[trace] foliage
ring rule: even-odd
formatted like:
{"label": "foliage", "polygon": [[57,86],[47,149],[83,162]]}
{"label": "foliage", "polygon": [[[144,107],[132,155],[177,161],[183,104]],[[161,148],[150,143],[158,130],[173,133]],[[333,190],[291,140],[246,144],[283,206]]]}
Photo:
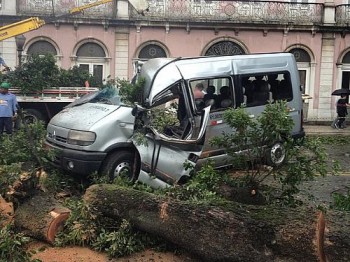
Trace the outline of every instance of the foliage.
{"label": "foliage", "polygon": [[336,192],[332,194],[334,204],[331,207],[331,208],[344,211],[350,211],[350,190],[347,190],[349,191],[345,194],[343,194]]}
{"label": "foliage", "polygon": [[55,87],[58,86],[59,80],[59,69],[57,65],[54,57],[51,53],[45,56],[33,55],[28,58],[27,62],[23,63],[21,67],[18,67],[13,71],[7,74],[9,82],[13,85],[12,86],[20,87],[24,93],[29,92],[36,91],[40,91],[45,88]]}
{"label": "foliage", "polygon": [[122,79],[117,79],[116,82],[119,89],[119,93],[123,102],[126,104],[132,105],[136,102],[140,102],[141,100],[142,93],[142,89],[145,83],[145,79],[140,79],[135,83],[130,83],[129,81]]}
{"label": "foliage", "polygon": [[93,76],[84,70],[76,66],[66,70],[57,66],[55,57],[51,54],[47,54],[43,55],[32,55],[28,57],[27,61],[13,71],[11,71],[6,74],[0,74],[0,81],[6,80],[10,82],[12,86],[20,88],[23,93],[34,92],[39,92],[46,88],[53,88],[63,86],[67,87],[84,86],[86,80],[90,82],[90,86],[97,86],[97,83]]}
{"label": "foliage", "polygon": [[55,244],[58,246],[62,246],[70,244],[83,246],[92,244],[98,235],[96,229],[97,231],[96,217],[90,208],[80,200],[71,199],[66,201],[65,205],[71,210],[71,213],[65,224],[63,231],[59,232],[55,240]]}
{"label": "foliage", "polygon": [[0,165],[0,195],[5,196],[9,189],[9,186],[14,184],[15,181],[19,180],[19,179],[21,175],[21,164],[19,163],[13,163],[9,165]]}
{"label": "foliage", "polygon": [[[235,109],[230,109],[226,110],[223,116],[224,120],[235,132],[225,133],[220,136],[213,138],[210,142],[215,145],[225,149],[232,159],[231,163],[235,169],[243,169],[247,170],[251,183],[261,182],[266,176],[264,164],[266,156],[266,146],[270,146],[279,141],[290,141],[289,134],[292,128],[293,123],[292,119],[288,117],[288,113],[285,103],[281,101],[274,104],[268,104],[262,114],[258,117],[256,119],[250,118],[248,114],[243,107]],[[241,154],[237,154],[236,152],[242,152]],[[254,166],[254,170],[250,168]]]}
{"label": "foliage", "polygon": [[[317,174],[324,175],[327,173],[326,164],[326,154],[319,141],[305,139],[304,143],[292,139],[289,135],[292,129],[293,123],[292,119],[288,116],[288,112],[286,102],[281,101],[273,104],[268,104],[261,116],[255,119],[250,118],[248,114],[243,107],[236,109],[230,109],[224,112],[224,121],[237,132],[225,133],[221,136],[213,138],[211,142],[215,145],[225,148],[232,160],[232,166],[236,169],[240,169],[245,171],[245,179],[246,183],[259,189],[266,188],[262,185],[264,180],[274,178],[279,184],[280,190],[269,188],[273,193],[269,198],[285,204],[296,204],[293,195],[299,192],[298,187],[302,181],[313,179]],[[282,142],[286,153],[286,159],[283,165],[273,166],[266,167],[266,146],[272,145],[278,141]],[[241,152],[239,155],[235,152]]]}
{"label": "foliage", "polygon": [[179,186],[170,187],[156,191],[160,194],[165,194],[173,198],[178,199],[184,201],[209,202],[216,201],[214,202],[220,201],[221,197],[217,193],[218,186],[224,182],[227,178],[223,173],[222,175],[216,170],[214,170],[210,163],[208,163],[200,169],[185,185]]}
{"label": "foliage", "polygon": [[67,87],[76,87],[85,86],[85,82],[88,81],[90,86],[98,86],[98,84],[95,78],[88,72],[84,70],[77,66],[73,66],[73,67],[67,70],[60,68],[60,70],[59,81],[58,86]]}
{"label": "foliage", "polygon": [[86,188],[85,189],[86,186],[76,179],[76,177],[71,174],[65,174],[60,170],[56,169],[53,167],[54,168],[49,168],[47,169],[49,173],[45,179],[42,184],[48,192],[65,192],[68,194],[72,194],[77,196],[83,193],[83,192]]}
{"label": "foliage", "polygon": [[20,262],[35,261],[39,260],[32,260],[30,253],[26,252],[25,245],[29,242],[30,238],[26,237],[21,233],[15,233],[11,228],[11,226],[6,226],[0,229],[0,261],[13,261]]}
{"label": "foliage", "polygon": [[178,126],[180,125],[179,121],[177,117],[177,105],[174,103],[170,105],[170,107],[165,108],[161,108],[159,107],[153,108],[148,112],[149,116],[150,122],[153,128],[162,132],[166,132],[165,128],[169,126]]}
{"label": "foliage", "polygon": [[104,251],[111,257],[119,257],[131,254],[139,251],[144,250],[145,246],[150,246],[158,244],[158,238],[146,234],[132,228],[131,224],[127,220],[117,221],[108,221],[108,218],[102,218],[97,216],[89,206],[85,204],[80,200],[73,200],[67,200],[66,205],[71,211],[71,215],[65,223],[63,231],[59,232],[55,240],[55,245],[59,246],[70,245],[78,245],[83,246],[88,245],[99,251]]}
{"label": "foliage", "polygon": [[131,225],[127,220],[122,220],[118,230],[109,232],[102,228],[102,229],[96,240],[92,245],[92,247],[99,251],[105,251],[111,257],[120,257],[132,254],[133,253],[144,250],[145,246],[151,239],[145,234],[134,230]]}
{"label": "foliage", "polygon": [[35,166],[39,166],[48,162],[48,158],[52,158],[55,153],[44,148],[44,143],[46,135],[46,130],[42,122],[35,122],[25,126],[14,133],[10,136],[3,135],[0,139],[1,140],[0,147],[0,165],[8,165],[13,163],[24,162],[30,162],[35,163]]}

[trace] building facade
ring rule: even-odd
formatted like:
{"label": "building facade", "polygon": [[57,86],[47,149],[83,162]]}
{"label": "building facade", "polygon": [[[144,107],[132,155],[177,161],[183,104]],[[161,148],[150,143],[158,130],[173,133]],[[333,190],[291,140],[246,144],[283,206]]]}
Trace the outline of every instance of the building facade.
{"label": "building facade", "polygon": [[[34,53],[41,54],[49,51],[56,56],[58,65],[66,69],[75,65],[83,67],[102,81],[108,78],[131,78],[134,72],[134,61],[145,60],[155,57],[175,57],[242,54],[273,52],[291,52],[296,56],[303,92],[312,98],[304,102],[307,113],[304,117],[309,121],[323,122],[332,120],[335,116],[335,102],[337,97],[331,96],[332,90],[340,88],[350,88],[350,37],[348,26],[350,19],[350,5],[345,1],[338,0],[310,1],[218,1],[190,0],[147,0],[148,9],[136,11],[138,2],[134,0],[118,0],[85,10],[82,14],[65,16],[71,8],[97,1],[95,0],[16,0],[0,0],[0,25],[5,25],[26,17],[39,16],[47,22],[43,27],[25,34],[26,39],[22,58]],[[0,54],[11,68],[19,64],[14,37],[0,42]]]}

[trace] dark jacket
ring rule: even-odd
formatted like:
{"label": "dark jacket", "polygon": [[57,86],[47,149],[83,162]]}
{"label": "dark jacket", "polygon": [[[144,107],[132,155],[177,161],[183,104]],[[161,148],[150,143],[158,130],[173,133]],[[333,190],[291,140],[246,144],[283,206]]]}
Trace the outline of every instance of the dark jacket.
{"label": "dark jacket", "polygon": [[340,98],[337,103],[337,112],[339,116],[343,117],[347,115],[348,114],[347,109],[347,103],[346,98]]}

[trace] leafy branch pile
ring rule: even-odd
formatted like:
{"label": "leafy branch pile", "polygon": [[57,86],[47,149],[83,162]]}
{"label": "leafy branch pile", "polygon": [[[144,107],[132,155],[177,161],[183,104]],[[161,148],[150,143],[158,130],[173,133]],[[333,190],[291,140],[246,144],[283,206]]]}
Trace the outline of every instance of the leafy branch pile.
{"label": "leafy branch pile", "polygon": [[29,57],[26,62],[16,69],[5,74],[0,73],[0,82],[5,80],[10,82],[12,86],[20,88],[23,93],[34,92],[39,92],[46,88],[65,87],[81,87],[85,85],[85,81],[89,81],[90,86],[98,86],[96,79],[86,71],[76,66],[66,70],[57,66],[55,57],[51,54],[43,55],[33,55]]}

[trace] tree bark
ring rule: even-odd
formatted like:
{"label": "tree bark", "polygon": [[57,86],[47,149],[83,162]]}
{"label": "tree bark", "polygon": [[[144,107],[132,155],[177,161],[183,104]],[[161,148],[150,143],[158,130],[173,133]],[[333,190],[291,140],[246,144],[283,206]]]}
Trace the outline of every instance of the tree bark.
{"label": "tree bark", "polygon": [[[86,203],[94,208],[98,215],[106,216],[112,218],[123,218],[128,220],[138,229],[160,236],[198,256],[204,261],[327,261],[350,261],[349,245],[350,227],[344,228],[336,222],[337,215],[329,216],[330,222],[326,221],[328,232],[325,236],[325,224],[324,215],[314,208],[308,207],[289,208],[266,206],[244,205],[232,202],[228,202],[225,206],[217,207],[204,204],[183,202],[128,188],[123,188],[112,185],[94,185],[87,190],[84,199]],[[343,221],[350,221],[348,213]],[[338,237],[334,238],[336,232]],[[341,255],[340,259],[337,254]]]}
{"label": "tree bark", "polygon": [[34,238],[46,241],[52,244],[54,242],[56,234],[61,230],[64,223],[69,216],[70,210],[62,206],[52,195],[41,193],[39,193],[20,205],[15,212],[15,226],[30,236]]}

